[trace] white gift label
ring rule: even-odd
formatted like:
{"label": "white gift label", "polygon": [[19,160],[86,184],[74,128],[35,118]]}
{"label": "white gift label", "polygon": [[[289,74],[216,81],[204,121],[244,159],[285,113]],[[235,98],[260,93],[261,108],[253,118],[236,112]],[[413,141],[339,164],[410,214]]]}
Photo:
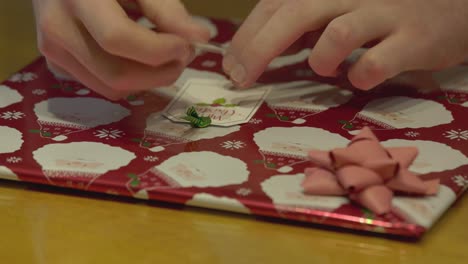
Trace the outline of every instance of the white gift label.
{"label": "white gift label", "polygon": [[181,90],[167,107],[164,111],[164,116],[175,122],[180,122],[189,123],[182,117],[186,116],[186,112],[189,107],[194,107],[200,116],[209,116],[212,120],[212,125],[219,126],[231,126],[246,123],[251,119],[263,102],[272,88],[269,86],[260,86],[245,90],[238,90],[233,87],[231,81],[221,80],[189,79]]}

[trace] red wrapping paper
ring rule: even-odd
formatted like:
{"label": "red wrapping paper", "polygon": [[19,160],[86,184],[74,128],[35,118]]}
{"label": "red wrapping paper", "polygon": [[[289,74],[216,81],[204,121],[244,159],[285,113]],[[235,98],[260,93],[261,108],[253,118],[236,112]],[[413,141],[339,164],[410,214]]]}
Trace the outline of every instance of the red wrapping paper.
{"label": "red wrapping paper", "polygon": [[[420,84],[387,83],[369,93],[353,90],[345,78],[329,79],[318,77],[309,70],[305,57],[297,56],[281,60],[260,78],[260,82],[275,85],[273,91],[248,124],[227,128],[202,130],[193,134],[182,133],[185,127],[175,126],[159,115],[178,87],[169,87],[154,93],[139,94],[117,102],[110,102],[78,83],[56,79],[47,69],[44,58],[39,58],[3,82],[0,88],[0,174],[2,178],[84,190],[237,212],[403,236],[418,237],[425,233],[464,192],[468,185],[468,127],[464,94],[467,89],[468,67],[458,66],[455,77],[438,76],[440,90],[429,93],[418,92]],[[346,145],[361,126],[370,126],[385,147],[416,146],[421,153],[410,167],[424,179],[440,179],[440,191],[433,197],[396,197],[391,204],[396,209],[383,217],[352,203],[345,197],[307,196],[301,187],[305,168],[310,166],[307,156],[309,149],[327,150]],[[192,63],[183,78],[196,77],[202,74],[223,78],[220,54],[202,53]],[[212,28],[213,42],[226,45],[237,27],[229,21],[204,19]],[[96,104],[90,107],[98,114],[92,115],[85,111],[91,102]],[[140,18],[138,14],[130,14],[135,19]]]}

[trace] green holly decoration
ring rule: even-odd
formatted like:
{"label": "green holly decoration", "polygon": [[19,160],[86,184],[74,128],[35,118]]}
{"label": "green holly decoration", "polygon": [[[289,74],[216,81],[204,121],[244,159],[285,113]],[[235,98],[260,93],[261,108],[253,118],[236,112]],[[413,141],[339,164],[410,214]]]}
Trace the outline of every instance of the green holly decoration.
{"label": "green holly decoration", "polygon": [[367,220],[371,220],[375,219],[375,214],[373,212],[366,208],[362,208],[362,212],[364,216],[364,218],[369,219]]}
{"label": "green holly decoration", "polygon": [[44,137],[52,137],[52,134],[49,132],[41,132],[41,135]]}
{"label": "green holly decoration", "polygon": [[126,98],[128,102],[129,101],[133,101],[137,99],[137,96],[135,95],[130,95]]}
{"label": "green holly decoration", "polygon": [[143,143],[142,141],[142,146],[145,147],[150,147],[151,145],[151,143],[144,141]]}
{"label": "green holly decoration", "polygon": [[133,141],[131,142],[139,143],[144,147],[150,147],[151,145],[151,143],[141,140],[143,139],[137,138],[133,138],[129,140]]}
{"label": "green holly decoration", "polygon": [[281,116],[273,113],[269,113],[265,115],[267,116],[265,117],[270,118],[277,118],[282,121],[288,121],[291,119],[287,116]]}
{"label": "green holly decoration", "polygon": [[267,162],[263,160],[254,160],[253,162],[256,164],[263,164],[268,168],[269,168],[273,169],[277,167],[277,165],[275,163]]}
{"label": "green holly decoration", "polygon": [[345,129],[353,129],[354,127],[354,125],[350,122],[346,120],[340,120],[337,122],[343,125]]}
{"label": "green holly decoration", "polygon": [[181,118],[191,123],[192,127],[199,128],[205,128],[211,125],[212,121],[210,117],[208,117],[200,116],[197,112],[195,108],[193,106],[186,110],[186,116]]}
{"label": "green holly decoration", "polygon": [[140,180],[139,180],[137,175],[133,173],[131,173],[126,176],[131,179],[130,184],[130,186],[135,188],[139,186],[140,182]]}
{"label": "green holly decoration", "polygon": [[30,129],[29,132],[35,134],[39,134],[44,137],[50,137],[53,135],[50,132],[42,131],[38,129]]}
{"label": "green holly decoration", "polygon": [[213,99],[212,103],[200,103],[196,104],[197,106],[214,107],[235,107],[238,105],[236,104],[229,104],[225,103],[228,101],[224,98],[218,98],[214,100]]}

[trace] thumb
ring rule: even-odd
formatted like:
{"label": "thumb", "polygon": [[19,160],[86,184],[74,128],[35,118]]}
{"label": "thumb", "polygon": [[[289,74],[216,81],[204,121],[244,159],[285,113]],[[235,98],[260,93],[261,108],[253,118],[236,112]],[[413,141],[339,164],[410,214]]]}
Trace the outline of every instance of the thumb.
{"label": "thumb", "polygon": [[178,0],[137,0],[140,6],[144,15],[156,25],[158,31],[175,34],[180,36],[189,40],[204,42],[208,41],[210,37],[209,29],[195,22],[189,14],[182,3]]}

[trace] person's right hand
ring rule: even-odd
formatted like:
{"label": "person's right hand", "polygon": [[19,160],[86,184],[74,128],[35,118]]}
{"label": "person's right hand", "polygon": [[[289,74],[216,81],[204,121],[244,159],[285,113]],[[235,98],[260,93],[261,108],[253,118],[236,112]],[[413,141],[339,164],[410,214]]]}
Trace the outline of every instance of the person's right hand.
{"label": "person's right hand", "polygon": [[138,24],[128,17],[117,0],[33,0],[37,29],[39,50],[46,58],[49,66],[53,71],[72,77],[91,89],[110,99],[119,99],[131,93],[171,84],[176,80],[195,54],[189,41],[206,42],[209,38],[209,30],[195,23],[179,0],[136,0],[145,16],[159,28],[157,33]]}

